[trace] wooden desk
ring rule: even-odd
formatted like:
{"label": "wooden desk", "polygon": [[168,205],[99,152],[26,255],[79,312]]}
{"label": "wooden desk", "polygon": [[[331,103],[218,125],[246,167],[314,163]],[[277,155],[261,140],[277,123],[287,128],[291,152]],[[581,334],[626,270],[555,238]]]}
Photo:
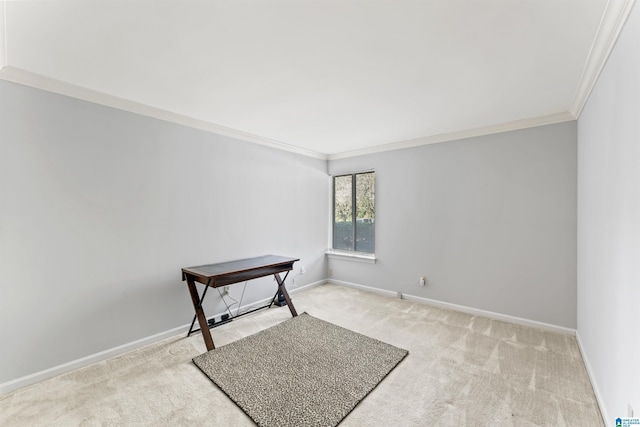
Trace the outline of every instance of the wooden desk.
{"label": "wooden desk", "polygon": [[295,262],[300,259],[269,255],[259,257],[186,268],[182,268],[182,281],[186,280],[196,314],[207,350],[211,350],[215,348],[211,335],[206,317],[202,308],[202,302],[195,285],[195,281],[210,287],[219,287],[250,280],[266,276],[273,275],[278,284],[278,292],[283,295],[293,317],[298,316],[296,311],[285,287],[284,281],[278,273],[291,271]]}

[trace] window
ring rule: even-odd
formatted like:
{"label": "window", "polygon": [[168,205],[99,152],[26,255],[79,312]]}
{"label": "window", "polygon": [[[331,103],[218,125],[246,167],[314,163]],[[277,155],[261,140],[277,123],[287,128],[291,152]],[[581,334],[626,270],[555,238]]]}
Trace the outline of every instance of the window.
{"label": "window", "polygon": [[337,176],[333,176],[333,249],[369,253],[374,253],[375,247],[375,235],[374,231],[375,215],[374,199],[375,189],[375,172],[366,172]]}

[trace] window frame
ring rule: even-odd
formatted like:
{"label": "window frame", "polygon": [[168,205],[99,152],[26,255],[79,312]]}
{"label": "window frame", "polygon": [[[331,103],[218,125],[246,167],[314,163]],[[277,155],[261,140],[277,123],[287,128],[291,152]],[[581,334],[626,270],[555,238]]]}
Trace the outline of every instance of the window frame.
{"label": "window frame", "polygon": [[[375,185],[376,181],[375,170],[364,170],[364,171],[341,173],[331,175],[331,232],[330,249],[326,252],[330,255],[338,257],[361,258],[367,260],[371,260],[375,261]],[[357,233],[357,175],[373,174],[374,186],[373,197],[374,195],[374,214],[373,227],[374,243],[372,252],[356,251]],[[352,242],[352,249],[336,248],[336,178],[351,176],[351,223],[353,224],[351,232]]]}

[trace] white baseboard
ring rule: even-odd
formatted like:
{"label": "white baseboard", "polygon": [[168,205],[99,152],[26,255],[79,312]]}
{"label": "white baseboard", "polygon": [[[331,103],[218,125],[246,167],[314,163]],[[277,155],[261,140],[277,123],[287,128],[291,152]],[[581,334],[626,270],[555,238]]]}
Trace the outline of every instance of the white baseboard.
{"label": "white baseboard", "polygon": [[317,281],[309,284],[298,287],[291,287],[287,286],[287,289],[288,293],[293,294],[324,284],[328,281],[324,279]]}
{"label": "white baseboard", "polygon": [[[187,333],[191,324],[190,323],[156,334],[119,346],[75,360],[47,369],[31,374],[0,384],[0,395],[8,393],[23,387],[79,369],[90,365],[155,343],[174,336]],[[289,294],[294,294],[313,287],[326,283],[326,279],[295,288],[288,288]],[[240,311],[268,303],[271,301],[271,297],[242,306]],[[221,312],[209,317],[214,317],[218,318],[225,312]]]}
{"label": "white baseboard", "polygon": [[331,279],[326,282],[353,288],[372,292],[386,296],[404,299],[411,301],[469,314],[481,316],[497,320],[520,325],[564,334],[574,336],[576,335],[576,330],[560,326],[504,314],[469,307],[440,301],[402,293],[380,289],[358,284]]}
{"label": "white baseboard", "polygon": [[614,419],[609,417],[602,394],[599,389],[597,381],[592,368],[588,357],[584,349],[580,336],[579,329],[576,332],[576,340],[578,344],[578,347],[585,365],[596,399],[601,415],[603,419],[604,425],[609,425]]}
{"label": "white baseboard", "polygon": [[407,300],[426,304],[479,316],[487,317],[492,319],[520,325],[568,335],[575,336],[576,330],[569,328],[510,315],[503,314],[474,308],[425,298],[406,294],[402,294],[402,298]]}
{"label": "white baseboard", "polygon": [[[290,295],[296,294],[297,293],[326,283],[326,280],[322,280],[298,287],[291,287],[287,286],[287,290]],[[255,301],[250,304],[245,305],[240,308],[240,314],[242,314],[243,310],[246,311],[250,310],[250,309],[259,307],[271,302],[272,296],[261,300]],[[216,315],[208,317],[220,317],[222,313]],[[223,313],[227,313],[226,311]]]}
{"label": "white baseboard", "polygon": [[327,279],[326,283],[334,284],[366,291],[376,293],[382,295],[396,298],[399,297],[399,293],[382,289],[371,287],[350,282],[343,281],[332,279]]}
{"label": "white baseboard", "polygon": [[87,366],[146,346],[178,334],[182,334],[188,331],[190,323],[173,329],[156,334],[119,346],[75,360],[47,369],[0,384],[0,395],[16,390],[23,387],[79,369]]}

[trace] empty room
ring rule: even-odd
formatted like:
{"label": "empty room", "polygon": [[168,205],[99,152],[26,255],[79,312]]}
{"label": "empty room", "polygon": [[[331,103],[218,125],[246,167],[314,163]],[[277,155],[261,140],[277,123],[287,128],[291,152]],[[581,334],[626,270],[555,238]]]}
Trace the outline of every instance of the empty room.
{"label": "empty room", "polygon": [[0,1],[0,426],[132,425],[259,426],[628,426],[640,423],[640,12],[634,0],[98,0]]}

